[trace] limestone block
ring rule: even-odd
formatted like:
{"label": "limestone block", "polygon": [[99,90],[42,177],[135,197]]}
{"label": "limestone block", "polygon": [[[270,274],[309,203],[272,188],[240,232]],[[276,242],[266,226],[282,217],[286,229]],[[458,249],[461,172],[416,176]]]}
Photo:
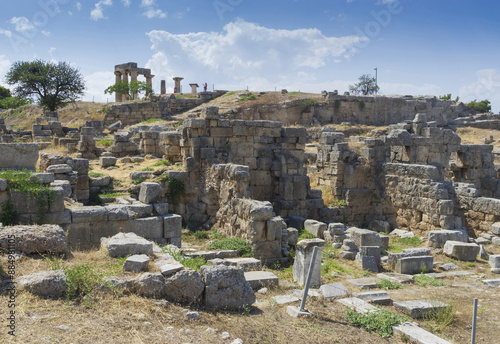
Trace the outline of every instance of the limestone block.
{"label": "limestone block", "polygon": [[356,244],[353,240],[349,239],[344,239],[343,242],[343,246],[340,248],[346,251],[357,252],[358,250],[358,248]]}
{"label": "limestone block", "polygon": [[325,300],[334,300],[334,299],[346,297],[350,295],[350,293],[347,289],[341,282],[337,283],[321,285],[320,290],[320,292],[323,296]]}
{"label": "limestone block", "polygon": [[361,246],[359,249],[359,253],[358,253],[360,257],[365,256],[370,256],[374,257],[377,266],[381,266],[381,248],[378,246]]}
{"label": "limestone block", "polygon": [[290,216],[287,218],[287,222],[289,227],[297,228],[304,228],[304,225],[306,218],[297,216]]}
{"label": "limestone block", "polygon": [[344,259],[351,260],[355,260],[357,253],[357,251],[341,251],[340,253],[340,257]]}
{"label": "limestone block", "polygon": [[339,235],[344,235],[345,233],[346,226],[342,223],[329,223],[328,226],[328,230],[331,234],[332,235],[341,236]]}
{"label": "limestone block", "polygon": [[36,173],[35,175],[30,178],[30,180],[36,180],[43,184],[49,184],[53,182],[54,182],[55,178],[54,177],[54,173]]}
{"label": "limestone block", "polygon": [[163,234],[164,234],[163,238],[172,238],[181,237],[182,225],[182,217],[179,215],[173,214],[163,215],[163,226],[164,230]]}
{"label": "limestone block", "polygon": [[154,211],[156,215],[161,215],[159,216],[167,215],[169,206],[168,203],[154,203],[153,206]]}
{"label": "limestone block", "polygon": [[2,157],[0,160],[0,169],[8,168],[15,169],[21,169],[25,168],[32,171],[35,171],[36,165],[38,158],[39,148],[37,143],[30,144],[10,143],[0,143],[0,156]]}
{"label": "limestone block", "polygon": [[404,336],[408,338],[412,341],[416,343],[423,344],[451,344],[451,342],[444,340],[433,334],[421,328],[415,324],[408,322],[403,323],[397,326],[393,326],[394,333],[400,334],[402,337]]}
{"label": "limestone block", "polygon": [[[10,246],[11,248],[13,243],[16,250],[26,254],[36,253],[41,254],[56,254],[67,253],[67,242],[64,230],[59,225],[40,225],[26,226],[20,225],[16,226],[2,227],[0,234],[0,246],[4,251],[8,251]],[[15,237],[15,242],[11,239]]]}
{"label": "limestone block", "polygon": [[70,166],[66,164],[60,164],[58,165],[52,165],[47,168],[47,172],[50,173],[58,174],[71,173],[73,170],[74,169]]}
{"label": "limestone block", "polygon": [[491,268],[491,272],[498,274],[500,273],[500,255],[491,255],[489,258],[489,264]]}
{"label": "limestone block", "polygon": [[318,248],[310,283],[311,287],[320,286],[321,284],[321,255],[326,243],[324,240],[318,239],[307,239],[299,242],[296,247],[296,254],[293,267],[293,279],[301,285],[305,285],[312,257],[314,247],[317,246]]}
{"label": "limestone block", "polygon": [[164,225],[164,221],[162,216],[156,216],[158,217],[153,217],[133,219],[126,221],[123,228],[123,232],[127,233],[132,232],[144,238],[149,239],[159,239],[164,238],[164,230],[163,232]]}
{"label": "limestone block", "polygon": [[266,228],[266,237],[268,241],[273,241],[278,240],[281,238],[282,234],[282,223],[283,219],[280,217],[275,217],[267,221]]}
{"label": "limestone block", "polygon": [[72,223],[76,223],[101,222],[106,221],[108,215],[106,207],[96,206],[90,206],[88,207],[76,207],[71,209],[72,217]]}
{"label": "limestone block", "polygon": [[184,269],[169,277],[165,279],[165,287],[166,299],[174,302],[193,303],[200,302],[202,297],[205,286],[202,277],[199,272],[189,269]]}
{"label": "limestone block", "polygon": [[129,214],[128,214],[126,205],[111,204],[106,206],[105,207],[108,213],[108,221],[119,221],[128,220],[129,218]]}
{"label": "limestone block", "polygon": [[366,246],[380,246],[382,245],[380,236],[376,232],[365,229],[355,228],[355,229],[351,231],[351,238],[355,243],[357,247]]}
{"label": "limestone block", "polygon": [[414,256],[412,257],[404,257],[398,260],[395,267],[395,272],[401,274],[415,274],[423,272],[429,272],[433,270],[433,256]]}
{"label": "limestone block", "polygon": [[253,290],[259,289],[263,287],[277,287],[279,283],[278,277],[269,271],[249,271],[244,273],[245,278]]}
{"label": "limestone block", "polygon": [[110,256],[114,258],[119,257],[124,257],[128,255],[139,254],[145,254],[149,256],[153,254],[153,243],[150,241],[138,236],[134,233],[119,233],[108,239],[104,237],[101,241],[101,246],[108,250]]}
{"label": "limestone block", "polygon": [[92,177],[90,186],[93,187],[108,187],[111,181],[111,177],[109,176],[102,176],[104,177],[99,177],[93,178]]}
{"label": "limestone block", "polygon": [[292,227],[289,227],[286,229],[288,234],[287,238],[287,242],[289,246],[295,247],[298,241],[298,238],[299,234],[297,229]]}
{"label": "limestone block", "polygon": [[372,272],[379,272],[378,266],[375,257],[371,256],[360,255],[359,252],[356,257],[356,259],[360,264],[363,271],[366,270]]}
{"label": "limestone block", "polygon": [[495,236],[496,235],[500,236],[500,222],[495,222],[497,223],[492,224],[492,232]]}
{"label": "limestone block", "polygon": [[201,266],[200,271],[205,287],[204,296],[205,306],[209,308],[232,310],[237,310],[247,305],[248,306],[255,302],[255,295],[251,287],[245,279],[243,269],[234,267],[219,265],[213,266]]}
{"label": "limestone block", "polygon": [[35,295],[43,297],[60,297],[64,296],[67,290],[66,275],[63,270],[58,270],[54,271],[48,271],[22,276],[16,279],[17,284],[17,288],[26,290]]}
{"label": "limestone block", "polygon": [[148,267],[150,260],[150,259],[147,255],[141,254],[139,255],[133,255],[128,257],[125,262],[123,266],[123,271],[130,272],[137,272],[146,271]]}
{"label": "limestone block", "polygon": [[252,249],[256,258],[261,259],[281,258],[281,243],[278,241],[266,241],[264,242],[256,243],[252,245]]}
{"label": "limestone block", "polygon": [[392,302],[395,309],[413,318],[423,318],[432,312],[440,309],[444,309],[450,306],[440,301],[432,300],[417,300],[415,301],[404,301]]}
{"label": "limestone block", "polygon": [[117,161],[117,158],[113,157],[102,156],[99,158],[99,162],[101,166],[102,167],[106,167],[115,166]]}
{"label": "limestone block", "polygon": [[480,249],[479,245],[472,243],[467,243],[456,241],[450,241],[452,240],[446,242],[443,249],[443,253],[448,256],[455,258],[462,261],[475,261],[479,253]]}
{"label": "limestone block", "polygon": [[48,210],[53,213],[60,212],[64,212],[65,208],[64,203],[65,192],[63,188],[59,187],[57,187],[52,189],[50,202]]}
{"label": "limestone block", "polygon": [[134,202],[134,203],[130,205],[126,205],[126,209],[128,214],[130,218],[135,218],[146,217],[151,216],[153,210],[153,206],[150,204],[145,204],[141,202]]}
{"label": "limestone block", "polygon": [[133,288],[137,294],[141,296],[158,298],[166,296],[165,285],[165,280],[161,273],[144,273],[137,276],[135,280],[133,280]]}
{"label": "limestone block", "polygon": [[305,230],[306,230],[318,238],[323,239],[324,237],[324,233],[327,228],[327,224],[319,221],[309,219],[304,222],[304,226]]}
{"label": "limestone block", "polygon": [[93,247],[99,247],[101,238],[106,237],[110,237],[115,235],[120,232],[124,225],[125,221],[110,221],[106,222],[99,222],[91,223],[90,229],[91,237],[91,243]]}
{"label": "limestone block", "polygon": [[149,204],[157,202],[160,198],[162,194],[162,189],[160,184],[158,183],[146,182],[142,182],[140,188],[139,197],[139,201],[145,203],[145,204]]}
{"label": "limestone block", "polygon": [[427,232],[427,246],[431,247],[438,248],[442,247],[448,240],[454,241],[467,242],[467,235],[465,231],[461,230],[436,230]]}
{"label": "limestone block", "polygon": [[389,253],[388,258],[388,263],[389,265],[394,267],[398,260],[405,257],[426,256],[430,256],[431,254],[431,250],[427,248],[412,248],[408,249],[403,249],[402,252],[398,253]]}

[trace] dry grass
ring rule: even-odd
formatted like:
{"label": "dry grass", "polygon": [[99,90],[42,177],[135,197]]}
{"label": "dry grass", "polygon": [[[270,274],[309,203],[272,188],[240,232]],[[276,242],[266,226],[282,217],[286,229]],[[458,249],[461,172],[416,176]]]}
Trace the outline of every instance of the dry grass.
{"label": "dry grass", "polygon": [[462,144],[482,144],[484,139],[487,138],[493,137],[494,141],[492,144],[495,148],[500,148],[500,131],[496,130],[485,129],[465,127],[457,129],[456,133],[459,135],[462,140]]}

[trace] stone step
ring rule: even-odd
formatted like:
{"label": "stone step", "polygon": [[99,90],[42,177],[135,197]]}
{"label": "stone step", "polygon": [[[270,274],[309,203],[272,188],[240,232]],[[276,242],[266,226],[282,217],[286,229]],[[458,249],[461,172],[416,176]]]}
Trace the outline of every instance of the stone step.
{"label": "stone step", "polygon": [[214,259],[219,259],[234,258],[239,256],[238,251],[234,250],[227,250],[223,251],[201,251],[189,253],[184,254],[189,257],[196,258],[201,257],[205,259],[207,261]]}
{"label": "stone step", "polygon": [[416,300],[412,301],[402,301],[394,302],[393,304],[396,310],[409,316],[413,318],[422,318],[426,316],[430,313],[434,311],[438,311],[445,308],[449,307],[449,305],[437,300]]}
{"label": "stone step", "polygon": [[276,287],[279,285],[279,281],[278,277],[271,272],[267,271],[249,271],[244,273],[245,278],[250,285],[253,290],[259,289],[263,287]]}
{"label": "stone step", "polygon": [[300,301],[298,297],[290,295],[279,295],[277,296],[271,297],[272,302],[278,304],[276,305],[281,305],[285,304],[292,303]]}
{"label": "stone step", "polygon": [[484,282],[482,283],[489,285],[487,286],[495,287],[500,286],[500,279],[486,279],[481,281]]}
{"label": "stone step", "polygon": [[222,259],[216,258],[207,261],[207,263],[215,265],[221,264],[229,266],[234,266],[243,268],[244,272],[255,270],[262,270],[262,264],[260,260],[255,258],[228,258]]}
{"label": "stone step", "polygon": [[377,279],[375,278],[370,277],[366,278],[352,279],[347,281],[348,283],[357,288],[363,290],[369,289],[373,289],[377,287],[376,282],[377,284]]}
{"label": "stone step", "polygon": [[343,284],[339,282],[340,283],[327,284],[323,285],[320,287],[320,291],[323,296],[325,300],[331,300],[339,298],[342,298],[350,295],[350,293],[347,289]]}
{"label": "stone step", "polygon": [[367,302],[382,305],[392,305],[393,301],[389,296],[387,292],[383,291],[368,291],[370,292],[366,292],[354,293],[354,296]]}
{"label": "stone step", "polygon": [[378,273],[376,278],[383,279],[387,279],[394,283],[400,283],[398,284],[409,283],[413,283],[414,281],[414,276],[412,275],[393,273]]}
{"label": "stone step", "polygon": [[421,328],[414,324],[407,322],[404,323],[397,326],[393,326],[393,331],[395,333],[409,337],[409,340],[421,344],[450,344],[452,343],[438,337],[431,333]]}
{"label": "stone step", "polygon": [[360,299],[355,297],[350,297],[352,298],[346,298],[337,300],[337,303],[338,302],[346,306],[351,308],[358,313],[363,314],[378,310],[378,308]]}

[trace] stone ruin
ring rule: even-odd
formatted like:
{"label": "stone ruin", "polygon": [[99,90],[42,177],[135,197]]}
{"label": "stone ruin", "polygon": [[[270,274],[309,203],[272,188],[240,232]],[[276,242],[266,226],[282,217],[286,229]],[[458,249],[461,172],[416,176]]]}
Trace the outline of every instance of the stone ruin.
{"label": "stone ruin", "polygon": [[[466,115],[460,105],[402,98],[395,102],[403,104],[401,113],[381,120],[391,122],[386,134],[375,138],[345,135],[330,128],[313,133],[305,128],[267,120],[242,120],[237,113],[220,113],[217,107],[205,107],[200,118],[187,118],[179,128],[140,125],[114,131],[113,144],[105,150],[96,148],[94,138],[100,134],[107,123],[88,123],[73,137],[55,138],[81,153],[77,159],[40,153],[40,172],[36,174],[41,183],[52,186],[53,194],[46,215],[40,218],[38,204],[23,202],[27,195],[16,195],[13,200],[20,224],[46,223],[60,226],[65,234],[68,246],[73,249],[88,249],[103,246],[112,253],[114,240],[128,240],[136,235],[147,241],[180,247],[182,222],[193,228],[216,228],[227,236],[241,238],[251,245],[254,256],[261,263],[286,262],[291,248],[297,252],[293,275],[303,285],[313,246],[323,249],[326,241],[341,250],[340,258],[356,261],[364,270],[378,272],[384,269],[410,275],[434,269],[433,250],[438,249],[458,260],[469,261],[484,253],[481,245],[487,243],[500,244],[500,221],[499,164],[495,164],[496,153],[490,145],[463,144],[453,129],[458,125],[483,125]],[[175,202],[169,202],[170,191],[167,185],[154,181],[154,172],[131,172],[131,179],[144,178],[144,182],[131,188],[131,197],[120,197],[115,205],[66,207],[65,200],[87,204],[91,194],[107,187],[112,188],[112,182],[88,177],[89,159],[100,157],[100,165],[112,166],[119,161],[133,161],[135,155],[148,155],[183,164],[184,171],[164,171],[166,177],[184,182],[186,192]],[[200,286],[177,296],[176,300],[201,300],[202,289],[214,293],[207,305],[223,305],[225,293],[220,295],[214,275],[236,277],[237,292],[249,303],[253,302],[243,278],[256,288],[264,285],[249,277],[248,270],[242,278],[236,268],[225,269],[219,265],[248,264],[230,260],[232,253],[207,253],[202,254],[216,267],[204,268],[200,276],[163,262],[161,274],[144,273],[131,282],[113,281],[120,285],[134,285],[130,288],[143,295],[153,295],[144,286],[152,280],[167,285],[175,280],[177,291],[188,282]],[[0,144],[2,155],[10,158],[0,160],[0,168],[34,168],[39,153],[37,144],[5,144]],[[427,247],[386,254],[390,234],[408,238],[416,234],[426,236]],[[338,206],[324,204],[322,191],[311,188],[311,181],[346,204]],[[134,257],[128,265],[140,272],[151,252],[130,252],[147,256]],[[318,239],[297,243],[298,228],[304,228]],[[312,134],[318,139],[317,154],[305,153]],[[140,116],[136,109],[128,108],[127,115],[111,118],[126,123],[133,116]],[[500,259],[495,255],[490,257],[491,272],[500,273]],[[337,295],[339,287],[321,286],[323,295]],[[0,201],[6,198],[7,181],[0,181]],[[349,96],[327,95],[335,105],[340,96],[352,102]],[[320,268],[316,267],[314,284],[321,284]],[[431,112],[408,115],[420,107]],[[23,161],[12,158],[22,151]],[[499,121],[493,116],[482,121]],[[401,117],[406,118],[399,123],[391,123]],[[386,273],[390,278],[402,278]]]}
{"label": "stone ruin", "polygon": [[[121,81],[128,84],[128,77],[130,74],[131,82],[137,81],[138,75],[144,75],[146,79],[146,84],[152,87],[152,80],[154,76],[151,73],[151,69],[141,68],[137,68],[137,63],[133,62],[123,64],[117,65],[116,64],[114,73],[116,77],[116,81],[117,83]],[[116,92],[115,95],[115,102],[121,102],[126,100],[126,96]],[[133,99],[137,99],[137,94],[135,93],[131,95]]]}

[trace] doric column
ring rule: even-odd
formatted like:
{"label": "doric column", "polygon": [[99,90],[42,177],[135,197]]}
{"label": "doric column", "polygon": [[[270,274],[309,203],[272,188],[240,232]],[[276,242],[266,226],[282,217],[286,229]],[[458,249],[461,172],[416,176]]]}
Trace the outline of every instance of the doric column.
{"label": "doric column", "polygon": [[[121,76],[122,76],[121,72],[117,71],[114,72],[114,73],[116,77],[115,82],[115,83],[119,83],[121,80]],[[122,96],[119,92],[115,92],[115,102],[121,102],[122,100]]]}
{"label": "doric column", "polygon": [[[137,81],[137,78],[138,74],[137,70],[131,70],[130,72],[131,78],[131,82]],[[135,92],[131,94],[132,98],[133,99],[137,99],[137,93]]]}
{"label": "doric column", "polygon": [[166,80],[161,80],[161,93],[162,95],[166,94]]}
{"label": "doric column", "polygon": [[[128,75],[129,71],[124,71],[123,74],[123,79],[122,79],[125,84],[128,84]],[[127,95],[123,95],[123,100],[124,102],[127,98]]]}
{"label": "doric column", "polygon": [[152,91],[152,80],[154,76],[155,75],[151,75],[152,74],[144,76],[146,77],[146,84],[150,86],[149,87]]}

